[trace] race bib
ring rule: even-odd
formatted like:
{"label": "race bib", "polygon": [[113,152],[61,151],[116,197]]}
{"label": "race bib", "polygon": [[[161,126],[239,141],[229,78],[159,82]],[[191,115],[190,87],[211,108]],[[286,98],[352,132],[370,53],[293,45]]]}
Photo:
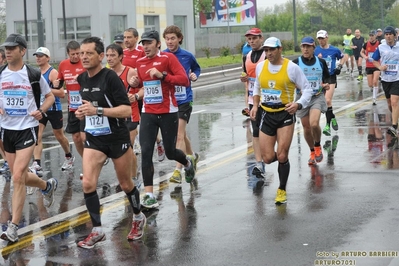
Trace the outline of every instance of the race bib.
{"label": "race bib", "polygon": [[3,103],[4,109],[7,115],[12,116],[26,116],[27,114],[27,106],[28,97],[27,99],[28,92],[24,90],[5,90],[4,93]]}
{"label": "race bib", "polygon": [[282,104],[281,97],[281,91],[272,89],[268,89],[262,88],[261,90],[262,102],[263,104],[270,105],[280,105]]}
{"label": "race bib", "polygon": [[255,78],[249,77],[248,80],[248,94],[249,96],[253,96],[253,92],[255,83]]}
{"label": "race bib", "polygon": [[385,74],[387,75],[396,76],[398,72],[398,61],[396,60],[387,60],[385,63],[387,67],[386,71],[385,69]]}
{"label": "race bib", "polygon": [[312,76],[307,77],[308,80],[314,95],[318,94],[322,89],[321,85],[321,81],[318,77]]}
{"label": "race bib", "polygon": [[84,131],[94,136],[98,136],[111,134],[112,133],[110,127],[108,117],[104,116],[92,115],[94,116],[86,116],[85,119],[85,127]]}
{"label": "race bib", "polygon": [[322,58],[326,61],[327,66],[330,72],[331,69],[332,59],[330,56],[326,58]]}
{"label": "race bib", "polygon": [[144,88],[144,102],[147,104],[158,104],[163,102],[162,88],[161,81],[159,80],[154,80],[152,81],[145,81],[143,82]]}
{"label": "race bib", "polygon": [[187,98],[186,87],[182,86],[175,86],[175,96],[176,100],[181,101],[186,99]]}
{"label": "race bib", "polygon": [[368,60],[369,62],[373,62],[374,61],[372,57],[374,53],[375,52],[369,52],[368,55]]}
{"label": "race bib", "polygon": [[82,103],[82,99],[80,94],[79,91],[69,91],[69,108],[72,110],[77,110],[78,108]]}

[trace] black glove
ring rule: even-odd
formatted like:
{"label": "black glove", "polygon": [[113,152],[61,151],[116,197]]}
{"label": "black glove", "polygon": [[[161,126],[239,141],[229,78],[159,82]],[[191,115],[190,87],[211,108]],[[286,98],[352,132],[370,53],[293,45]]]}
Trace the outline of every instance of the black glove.
{"label": "black glove", "polygon": [[339,75],[341,73],[342,65],[340,64],[335,68],[334,73],[335,75]]}

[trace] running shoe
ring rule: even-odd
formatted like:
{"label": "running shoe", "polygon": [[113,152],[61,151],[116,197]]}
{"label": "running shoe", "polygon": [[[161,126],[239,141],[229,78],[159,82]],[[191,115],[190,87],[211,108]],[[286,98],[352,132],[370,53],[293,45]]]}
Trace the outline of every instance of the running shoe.
{"label": "running shoe", "polygon": [[286,191],[281,189],[278,189],[277,192],[275,200],[275,204],[279,205],[282,204],[286,203],[287,201]]}
{"label": "running shoe", "polygon": [[195,160],[193,156],[191,155],[187,155],[186,158],[190,161],[190,165],[189,167],[185,167],[185,179],[187,183],[191,183],[192,181],[195,177]]}
{"label": "running shoe", "polygon": [[0,238],[6,241],[13,242],[17,242],[18,240],[18,226],[14,224],[10,221],[8,221],[8,226],[6,231],[2,232]]}
{"label": "running shoe", "polygon": [[373,104],[374,106],[377,105],[377,99],[375,98],[373,98]]}
{"label": "running shoe", "polygon": [[359,75],[357,78],[357,79],[359,82],[363,80],[363,75]]}
{"label": "running shoe", "polygon": [[398,137],[397,130],[393,127],[392,126],[387,129],[387,133],[393,137],[396,138]]}
{"label": "running shoe", "polygon": [[182,181],[182,179],[181,172],[179,170],[175,169],[172,175],[169,179],[169,182],[174,183],[179,183],[179,185]]}
{"label": "running shoe", "polygon": [[42,190],[44,206],[47,208],[51,207],[54,202],[54,193],[57,189],[58,181],[54,178],[50,178],[52,179],[47,180],[47,187],[50,186],[46,191],[44,191]]}
{"label": "running shoe", "polygon": [[2,174],[6,172],[10,171],[10,169],[7,161],[5,161],[3,165],[0,169],[0,174]]}
{"label": "running shoe", "polygon": [[159,207],[159,204],[155,197],[152,197],[148,195],[145,195],[143,198],[142,204],[141,204],[143,207],[148,209],[157,208]]}
{"label": "running shoe", "polygon": [[321,148],[321,146],[315,146],[314,149],[314,153],[316,162],[318,163],[322,161],[323,160],[323,156]]}
{"label": "running shoe", "polygon": [[350,77],[353,78],[354,78],[353,69],[350,74]]}
{"label": "running shoe", "polygon": [[104,233],[100,233],[95,231],[92,231],[87,238],[81,241],[79,241],[77,245],[82,248],[89,249],[91,249],[95,247],[95,245],[106,240],[106,237]]}
{"label": "running shoe", "polygon": [[73,156],[71,157],[65,157],[65,160],[61,168],[62,171],[64,171],[68,169],[72,169],[74,165],[74,163],[75,157]]}
{"label": "running shoe", "polygon": [[350,74],[351,72],[349,68],[347,68],[346,73],[346,74]]}
{"label": "running shoe", "polygon": [[42,177],[43,177],[43,170],[41,166],[35,161],[34,161],[31,166],[30,168],[34,170],[34,172],[32,171],[34,174],[35,172],[37,176]]}
{"label": "running shoe", "polygon": [[141,215],[143,218],[139,220],[135,220],[135,218],[133,215],[132,227],[127,237],[127,239],[133,241],[142,238],[147,219],[146,218],[146,217],[142,212]]}
{"label": "running shoe", "polygon": [[255,165],[255,166],[252,171],[252,175],[255,175],[257,178],[264,179],[266,178],[264,171],[259,167]]}
{"label": "running shoe", "polygon": [[332,151],[335,152],[336,150],[339,139],[339,136],[338,135],[334,135],[332,139]]}
{"label": "running shoe", "polygon": [[315,154],[315,153],[313,150],[310,154],[310,157],[308,161],[308,165],[316,165]]}
{"label": "running shoe", "polygon": [[331,119],[332,128],[336,131],[338,130],[338,124],[335,117]]}
{"label": "running shoe", "polygon": [[200,158],[200,155],[199,154],[195,152],[194,155],[195,159],[194,157],[194,165],[196,171],[197,169],[197,165]]}
{"label": "running shoe", "polygon": [[180,186],[176,186],[173,191],[170,192],[170,196],[172,200],[173,199],[179,202],[180,201],[182,201],[183,195],[182,191],[182,187]]}
{"label": "running shoe", "polygon": [[163,144],[163,143],[162,139],[159,143],[157,143],[158,160],[160,162],[162,162],[165,158],[165,152]]}
{"label": "running shoe", "polygon": [[323,130],[323,134],[327,136],[330,136],[331,134],[331,130],[329,125],[327,123]]}

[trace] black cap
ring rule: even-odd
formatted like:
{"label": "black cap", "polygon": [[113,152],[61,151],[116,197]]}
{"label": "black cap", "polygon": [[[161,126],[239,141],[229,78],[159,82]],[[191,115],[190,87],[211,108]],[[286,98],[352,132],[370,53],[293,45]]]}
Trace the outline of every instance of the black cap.
{"label": "black cap", "polygon": [[158,43],[160,40],[159,33],[157,31],[153,30],[152,31],[148,31],[143,33],[141,37],[141,39],[139,43],[142,43],[142,41],[149,41],[156,40]]}
{"label": "black cap", "polygon": [[124,42],[124,35],[122,34],[117,34],[119,35],[115,35],[114,38],[114,43],[120,43]]}
{"label": "black cap", "polygon": [[371,30],[369,33],[369,35],[371,35],[375,36],[376,35],[376,31],[375,30]]}
{"label": "black cap", "polygon": [[24,39],[22,35],[13,33],[8,36],[6,40],[1,46],[8,46],[12,47],[20,45],[21,46],[25,48],[27,48],[27,43],[25,39]]}
{"label": "black cap", "polygon": [[384,34],[385,34],[389,33],[394,35],[395,36],[396,36],[396,32],[394,27],[390,26],[387,26],[384,30]]}

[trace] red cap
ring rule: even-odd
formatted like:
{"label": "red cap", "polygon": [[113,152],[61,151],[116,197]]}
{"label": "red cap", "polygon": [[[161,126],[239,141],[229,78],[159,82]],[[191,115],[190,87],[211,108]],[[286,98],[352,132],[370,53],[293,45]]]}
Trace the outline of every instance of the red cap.
{"label": "red cap", "polygon": [[262,36],[262,31],[258,28],[253,28],[249,30],[248,30],[245,35],[246,36],[250,35],[257,36]]}

